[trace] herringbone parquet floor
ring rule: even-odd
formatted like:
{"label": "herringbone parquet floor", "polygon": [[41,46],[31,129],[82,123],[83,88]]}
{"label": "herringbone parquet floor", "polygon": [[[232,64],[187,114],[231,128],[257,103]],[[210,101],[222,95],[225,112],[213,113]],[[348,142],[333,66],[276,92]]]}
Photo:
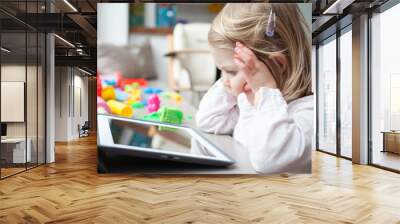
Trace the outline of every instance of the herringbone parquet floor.
{"label": "herringbone parquet floor", "polygon": [[66,144],[57,144],[56,151],[57,163],[40,167],[7,179],[0,181],[0,223],[152,223],[375,223],[400,223],[400,175],[368,166],[352,165],[350,161],[336,158],[316,151],[313,155],[313,175],[273,176],[266,177],[254,176],[145,176],[136,177],[112,174],[98,175],[96,168],[96,141],[94,136],[77,141]]}

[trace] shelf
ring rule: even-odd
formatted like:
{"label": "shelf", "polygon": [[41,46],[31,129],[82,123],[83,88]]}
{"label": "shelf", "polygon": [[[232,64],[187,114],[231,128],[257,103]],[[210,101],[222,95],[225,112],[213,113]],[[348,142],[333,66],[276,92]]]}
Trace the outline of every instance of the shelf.
{"label": "shelf", "polygon": [[159,35],[165,35],[172,34],[173,30],[174,29],[169,27],[163,28],[158,28],[140,27],[133,27],[131,28],[130,29],[130,33],[150,34]]}

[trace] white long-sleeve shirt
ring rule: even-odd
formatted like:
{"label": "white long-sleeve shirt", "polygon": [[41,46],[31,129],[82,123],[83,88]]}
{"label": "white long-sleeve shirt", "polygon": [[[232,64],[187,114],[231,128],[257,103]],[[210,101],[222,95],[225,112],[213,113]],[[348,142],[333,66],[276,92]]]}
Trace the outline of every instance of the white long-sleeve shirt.
{"label": "white long-sleeve shirt", "polygon": [[203,131],[216,134],[232,134],[237,141],[247,148],[249,155],[250,162],[256,171],[262,173],[280,173],[284,172],[297,173],[311,173],[311,148],[313,132],[313,123],[314,97],[310,96],[302,97],[287,104],[279,90],[265,87],[260,88],[256,95],[256,102],[254,106],[249,103],[245,94],[243,93],[236,97],[227,92],[221,81],[217,81],[210,89],[201,100],[196,117],[197,126]]}

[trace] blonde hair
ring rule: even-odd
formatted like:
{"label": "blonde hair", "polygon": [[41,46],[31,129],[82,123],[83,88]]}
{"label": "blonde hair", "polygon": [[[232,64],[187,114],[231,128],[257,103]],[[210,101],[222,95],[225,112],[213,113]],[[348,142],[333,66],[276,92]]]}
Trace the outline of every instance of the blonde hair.
{"label": "blonde hair", "polygon": [[[310,31],[302,14],[295,3],[247,3],[243,4],[231,3],[226,5],[213,21],[211,28],[208,34],[208,39],[211,46],[217,48],[233,49],[237,41],[241,42],[253,51],[259,59],[267,65],[276,81],[277,85],[287,102],[312,94],[311,91],[311,44]],[[276,15],[276,23],[275,32],[273,37],[267,37],[265,34],[267,23],[271,8]],[[283,72],[277,61],[269,58],[277,53],[285,54],[288,65]]]}

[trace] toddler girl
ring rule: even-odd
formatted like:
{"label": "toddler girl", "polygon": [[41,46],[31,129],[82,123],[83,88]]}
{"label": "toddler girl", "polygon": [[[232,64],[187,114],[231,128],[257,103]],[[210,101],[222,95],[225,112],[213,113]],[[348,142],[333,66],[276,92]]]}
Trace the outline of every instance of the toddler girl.
{"label": "toddler girl", "polygon": [[257,172],[268,173],[290,172],[295,173],[311,173],[311,145],[313,133],[313,114],[314,100],[311,90],[311,41],[309,28],[296,4],[282,4],[262,3],[236,4],[227,4],[214,20],[208,35],[211,51],[217,66],[222,72],[222,78],[213,85],[201,100],[196,118],[196,123],[201,130],[216,134],[233,134],[234,138],[247,148],[251,163]]}

